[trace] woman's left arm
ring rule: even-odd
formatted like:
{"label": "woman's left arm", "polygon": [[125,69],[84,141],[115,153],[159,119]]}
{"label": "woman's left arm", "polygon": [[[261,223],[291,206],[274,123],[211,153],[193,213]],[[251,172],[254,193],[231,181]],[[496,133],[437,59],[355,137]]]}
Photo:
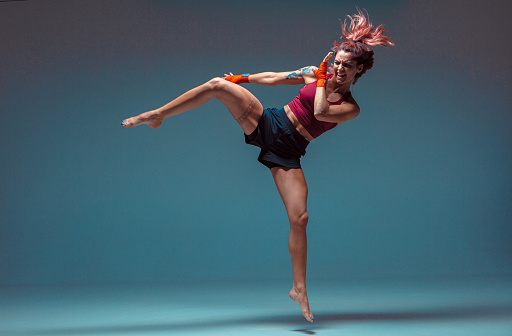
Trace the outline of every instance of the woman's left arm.
{"label": "woman's left arm", "polygon": [[350,100],[344,101],[339,105],[329,105],[327,98],[326,91],[325,87],[317,87],[315,96],[314,105],[314,115],[317,120],[322,121],[340,124],[353,119],[359,115],[360,109],[356,102],[352,99]]}
{"label": "woman's left arm", "polygon": [[317,80],[317,85],[314,102],[314,115],[317,120],[322,121],[340,124],[357,117],[360,111],[359,107],[353,99],[342,102],[340,105],[329,105],[326,92],[325,83],[327,79],[327,72],[328,62],[334,53],[330,52],[326,56],[316,72],[315,73]]}

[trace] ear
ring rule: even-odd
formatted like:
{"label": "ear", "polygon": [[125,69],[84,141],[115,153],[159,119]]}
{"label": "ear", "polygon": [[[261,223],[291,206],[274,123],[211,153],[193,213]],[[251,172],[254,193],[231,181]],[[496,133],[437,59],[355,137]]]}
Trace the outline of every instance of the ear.
{"label": "ear", "polygon": [[359,73],[363,70],[364,66],[364,64],[359,64],[358,67],[357,73]]}

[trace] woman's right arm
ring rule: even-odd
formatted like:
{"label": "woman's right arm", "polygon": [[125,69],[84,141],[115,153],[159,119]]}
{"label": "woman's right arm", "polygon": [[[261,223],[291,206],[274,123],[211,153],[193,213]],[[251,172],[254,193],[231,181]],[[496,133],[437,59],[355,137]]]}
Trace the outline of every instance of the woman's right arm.
{"label": "woman's right arm", "polygon": [[266,72],[250,75],[249,80],[250,83],[269,86],[282,85],[288,85],[307,84],[316,80],[316,78],[313,71],[318,68],[312,66],[308,66],[294,71],[280,72]]}
{"label": "woman's right arm", "polygon": [[[309,66],[294,71],[280,72],[265,72],[254,74],[250,74],[247,78],[248,82],[254,84],[269,86],[282,85],[287,85],[308,84],[317,80],[314,71],[318,68],[313,66]],[[230,80],[226,78],[233,76],[229,76],[224,79]]]}

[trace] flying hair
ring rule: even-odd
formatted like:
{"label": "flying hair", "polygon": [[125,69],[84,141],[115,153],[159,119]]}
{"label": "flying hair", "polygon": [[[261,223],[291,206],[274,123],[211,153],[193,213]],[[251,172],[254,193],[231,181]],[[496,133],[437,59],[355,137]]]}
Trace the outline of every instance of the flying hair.
{"label": "flying hair", "polygon": [[336,53],[342,50],[352,54],[355,61],[359,64],[363,64],[363,70],[356,74],[352,84],[355,84],[362,75],[373,67],[374,57],[374,53],[371,49],[371,46],[395,46],[389,37],[383,34],[388,30],[384,30],[382,24],[375,29],[368,18],[368,13],[364,13],[357,7],[358,13],[352,16],[347,15],[351,22],[347,25],[347,19],[342,23],[342,34],[340,38],[341,42],[335,41],[334,46],[332,50]]}
{"label": "flying hair", "polygon": [[[367,17],[369,13],[364,14],[358,7],[358,14],[354,14],[353,16],[347,15],[350,20],[350,23],[347,28],[347,21],[345,20],[342,25],[342,31],[343,33],[340,39],[346,43],[355,45],[360,43],[367,47],[377,45],[387,47],[387,45],[395,46],[389,37],[383,34],[388,30],[383,30],[383,23],[376,28],[375,29]],[[340,47],[341,43],[337,42],[333,42],[336,47]]]}

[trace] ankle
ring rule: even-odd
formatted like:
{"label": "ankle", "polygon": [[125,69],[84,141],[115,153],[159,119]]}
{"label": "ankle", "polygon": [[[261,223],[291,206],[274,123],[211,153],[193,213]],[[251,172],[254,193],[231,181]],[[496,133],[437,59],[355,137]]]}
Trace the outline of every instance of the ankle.
{"label": "ankle", "polygon": [[295,284],[294,282],[292,289],[296,291],[298,293],[306,293],[306,285],[304,284]]}

